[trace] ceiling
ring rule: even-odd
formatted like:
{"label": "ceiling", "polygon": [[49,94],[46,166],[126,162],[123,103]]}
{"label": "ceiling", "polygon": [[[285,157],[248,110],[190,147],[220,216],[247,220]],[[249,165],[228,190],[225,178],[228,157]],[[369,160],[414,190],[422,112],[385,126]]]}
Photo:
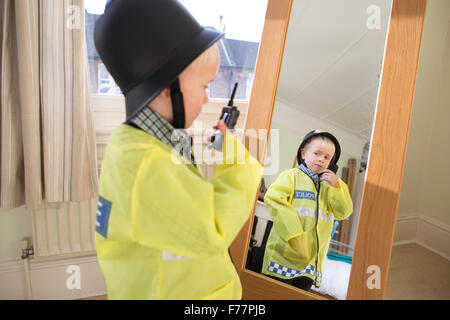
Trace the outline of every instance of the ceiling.
{"label": "ceiling", "polygon": [[[295,0],[293,4],[277,94],[277,100],[289,107],[334,125],[366,141],[370,140],[377,97],[379,80],[391,7],[391,0]],[[369,29],[368,23],[376,23],[377,13],[370,6],[379,8],[379,28]]]}

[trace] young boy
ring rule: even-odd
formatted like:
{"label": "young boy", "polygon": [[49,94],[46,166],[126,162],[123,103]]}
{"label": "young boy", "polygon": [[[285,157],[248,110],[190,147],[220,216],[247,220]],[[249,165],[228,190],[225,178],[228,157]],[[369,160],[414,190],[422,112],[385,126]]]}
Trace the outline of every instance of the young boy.
{"label": "young boy", "polygon": [[[262,171],[261,165],[255,161],[237,165],[236,154],[224,153],[224,163],[219,165],[211,182],[206,181],[197,167],[190,148],[191,137],[183,129],[190,126],[208,100],[206,89],[218,70],[219,56],[215,43],[224,34],[201,27],[177,0],[113,0],[95,26],[96,47],[104,63],[125,95],[127,121],[114,130],[106,148],[100,179],[96,241],[98,260],[105,277],[109,299],[241,299],[242,293],[240,281],[227,249],[249,216],[254,202]],[[242,144],[226,131],[226,126],[222,121],[217,126],[224,136],[223,150],[228,150],[227,145],[234,144],[238,151],[250,157]],[[178,153],[180,143],[183,154]]]}
{"label": "young boy", "polygon": [[340,147],[336,138],[328,132],[322,132],[315,130],[307,134],[300,145],[297,155],[299,166],[282,172],[266,193],[264,199],[273,220],[273,227],[270,232],[265,251],[262,273],[279,280],[305,290],[309,290],[313,284],[319,288],[323,269],[323,263],[328,250],[334,220],[346,219],[353,212],[353,206],[347,185],[336,176],[337,164],[340,154]]}

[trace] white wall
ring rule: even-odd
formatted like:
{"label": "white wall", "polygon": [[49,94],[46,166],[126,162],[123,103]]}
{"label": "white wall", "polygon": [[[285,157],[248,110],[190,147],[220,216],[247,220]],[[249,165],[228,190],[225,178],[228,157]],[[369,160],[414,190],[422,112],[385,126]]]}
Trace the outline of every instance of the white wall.
{"label": "white wall", "polygon": [[32,238],[32,231],[31,214],[23,205],[22,207],[7,211],[0,211],[0,261],[17,260],[21,258],[21,239],[27,237]]}
{"label": "white wall", "polygon": [[407,151],[403,181],[399,207],[399,215],[420,214],[434,219],[446,225],[450,226],[450,130],[450,0],[433,0],[428,2],[427,13],[425,21],[422,45],[419,64]]}

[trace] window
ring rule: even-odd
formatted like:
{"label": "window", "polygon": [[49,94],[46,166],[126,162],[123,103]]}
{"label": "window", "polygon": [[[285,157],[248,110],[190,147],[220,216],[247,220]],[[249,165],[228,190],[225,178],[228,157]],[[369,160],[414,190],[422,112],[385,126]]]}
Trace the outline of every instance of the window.
{"label": "window", "polygon": [[103,12],[107,0],[85,0],[85,26],[87,49],[90,74],[91,84],[91,90],[92,94],[120,94],[121,92],[119,87],[118,87],[102,62],[98,54],[94,43],[93,34],[95,23]]}
{"label": "window", "polygon": [[[248,100],[250,96],[260,39],[264,22],[267,0],[179,0],[202,25],[212,27],[225,32],[225,36],[218,44],[220,56],[220,68],[215,79],[209,88],[209,98],[226,99],[230,97],[235,82],[240,83],[234,99]],[[86,36],[91,82],[91,92],[95,95],[114,95],[121,94],[120,89],[109,74],[96,51],[93,39],[93,31],[95,23],[103,12],[107,0],[85,0],[85,14]]]}

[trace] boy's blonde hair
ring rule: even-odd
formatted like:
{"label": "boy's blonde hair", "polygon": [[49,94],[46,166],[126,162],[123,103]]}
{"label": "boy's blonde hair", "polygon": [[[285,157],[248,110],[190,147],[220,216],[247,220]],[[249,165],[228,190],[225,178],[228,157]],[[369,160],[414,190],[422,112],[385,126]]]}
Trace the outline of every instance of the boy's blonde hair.
{"label": "boy's blonde hair", "polygon": [[325,136],[316,136],[312,138],[305,144],[305,146],[301,149],[306,149],[311,142],[315,140],[320,140],[324,143],[331,147],[335,150],[334,152],[336,152],[336,146],[335,145],[331,139]]}
{"label": "boy's blonde hair", "polygon": [[188,66],[185,70],[196,71],[203,65],[217,63],[217,70],[219,67],[219,63],[220,59],[218,47],[216,43],[215,43],[203,52],[190,64]]}

